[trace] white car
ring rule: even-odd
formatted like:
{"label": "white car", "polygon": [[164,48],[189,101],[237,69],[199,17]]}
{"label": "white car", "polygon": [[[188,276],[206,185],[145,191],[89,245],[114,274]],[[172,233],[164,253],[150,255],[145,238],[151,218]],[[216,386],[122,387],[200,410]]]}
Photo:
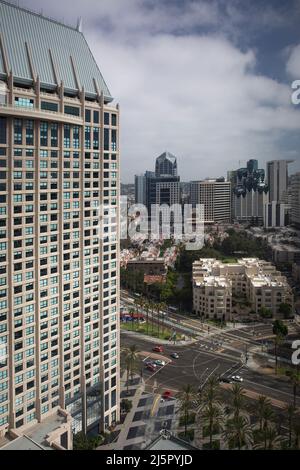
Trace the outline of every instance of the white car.
{"label": "white car", "polygon": [[244,379],[240,376],[238,375],[234,375],[236,376],[233,376],[230,378],[236,382],[243,382]]}
{"label": "white car", "polygon": [[152,362],[158,366],[165,366],[166,362],[165,364],[165,361],[161,360],[156,360]]}

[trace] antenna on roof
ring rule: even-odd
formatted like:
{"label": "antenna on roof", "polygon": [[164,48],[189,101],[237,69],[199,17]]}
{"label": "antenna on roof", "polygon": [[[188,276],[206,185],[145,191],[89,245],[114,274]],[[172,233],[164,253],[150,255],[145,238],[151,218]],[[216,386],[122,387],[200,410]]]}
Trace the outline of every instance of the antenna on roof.
{"label": "antenna on roof", "polygon": [[83,31],[83,21],[82,17],[79,17],[77,23],[77,30],[82,33]]}

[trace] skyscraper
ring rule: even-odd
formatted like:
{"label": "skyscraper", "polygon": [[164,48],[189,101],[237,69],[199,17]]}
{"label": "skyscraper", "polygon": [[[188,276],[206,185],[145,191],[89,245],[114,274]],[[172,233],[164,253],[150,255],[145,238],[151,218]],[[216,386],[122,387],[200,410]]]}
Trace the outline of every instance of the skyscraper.
{"label": "skyscraper", "polygon": [[112,97],[81,31],[12,5],[0,0],[0,180],[0,285],[0,434],[11,428],[24,429],[44,420],[60,409],[70,411],[75,431],[100,419],[102,429],[119,418],[119,326],[118,321],[119,298],[118,243],[119,153],[118,134],[119,108],[111,106]]}
{"label": "skyscraper", "polygon": [[290,160],[275,160],[267,162],[267,168],[266,181],[269,187],[269,203],[274,201],[279,202],[287,202],[288,176],[288,165],[294,161]]}
{"label": "skyscraper", "polygon": [[292,224],[296,226],[298,228],[300,228],[300,173],[297,173],[293,175],[292,174],[290,186],[291,184],[291,220]]}
{"label": "skyscraper", "polygon": [[146,204],[148,209],[149,217],[151,214],[151,205],[166,205],[171,206],[174,204],[180,204],[181,200],[180,178],[177,174],[177,160],[175,156],[168,152],[165,152],[157,158],[155,165],[155,174],[151,172],[146,172]]}
{"label": "skyscraper", "polygon": [[191,202],[194,207],[197,204],[204,204],[204,223],[209,224],[218,223],[220,222],[229,223],[231,219],[231,182],[226,182],[224,178],[220,178],[218,179],[209,179],[201,181],[192,181],[190,184],[191,188],[190,192],[191,196]]}
{"label": "skyscraper", "polygon": [[141,204],[145,205],[146,203],[146,176],[144,175],[135,175],[135,203],[137,204]]}
{"label": "skyscraper", "polygon": [[265,170],[259,169],[257,160],[252,159],[247,162],[247,168],[240,168],[231,174],[232,179],[233,197],[233,217],[241,222],[248,222],[255,221],[262,224],[264,216],[264,207],[268,200],[268,186],[265,181]]}
{"label": "skyscraper", "polygon": [[177,161],[176,157],[169,152],[165,152],[156,158],[155,173],[156,177],[176,177],[177,175]]}

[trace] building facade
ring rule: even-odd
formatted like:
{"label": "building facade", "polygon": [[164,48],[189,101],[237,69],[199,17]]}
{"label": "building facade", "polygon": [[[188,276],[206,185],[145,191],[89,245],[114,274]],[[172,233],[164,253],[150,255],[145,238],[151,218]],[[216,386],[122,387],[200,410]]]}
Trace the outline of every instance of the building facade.
{"label": "building facade", "polygon": [[258,168],[258,161],[252,159],[247,162],[247,167],[239,169],[231,173],[232,181],[233,198],[232,202],[233,206],[233,218],[240,222],[252,222],[258,224],[262,224],[264,219],[264,207],[268,200],[268,186],[265,181],[265,170]]}
{"label": "building facade", "polygon": [[291,223],[297,227],[298,228],[300,228],[300,173],[293,174],[290,180],[290,186],[291,218]]}
{"label": "building facade", "polygon": [[141,204],[146,205],[146,176],[144,175],[135,175],[135,204]]}
{"label": "building facade", "polygon": [[101,429],[119,418],[119,249],[119,128],[119,109],[111,104],[112,98],[81,31],[7,3],[0,0],[0,78],[1,82],[0,93],[0,228],[0,286],[0,434],[10,429],[22,430],[43,421],[59,409],[66,410],[72,415],[74,433],[100,420]]}
{"label": "building facade", "polygon": [[280,318],[280,305],[284,302],[294,307],[293,293],[285,277],[281,275],[271,263],[254,258],[245,258],[241,259],[236,263],[225,264],[218,260],[214,259],[203,258],[193,263],[193,310],[195,314],[201,317],[225,320],[230,320],[232,315],[232,297],[245,298],[249,301],[251,308],[255,313],[259,314],[262,307],[270,309],[274,317]]}
{"label": "building facade", "polygon": [[264,207],[264,224],[265,228],[275,228],[284,227],[289,224],[290,215],[290,211],[291,207],[287,204],[282,202],[272,201],[273,202],[266,203]]}
{"label": "building facade", "polygon": [[198,204],[204,205],[204,224],[225,223],[229,223],[231,220],[231,182],[224,181],[224,177],[219,179],[199,181],[194,181],[190,183],[191,204],[195,206]]}
{"label": "building facade", "polygon": [[269,203],[274,201],[279,202],[287,202],[288,178],[288,165],[294,162],[291,160],[276,160],[267,162],[267,166],[266,181],[268,185],[269,189]]}

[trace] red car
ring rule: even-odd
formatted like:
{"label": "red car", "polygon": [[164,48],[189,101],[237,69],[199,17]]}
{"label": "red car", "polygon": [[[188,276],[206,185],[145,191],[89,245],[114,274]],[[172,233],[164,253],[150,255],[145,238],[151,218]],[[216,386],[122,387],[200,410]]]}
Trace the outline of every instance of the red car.
{"label": "red car", "polygon": [[172,397],[172,395],[171,391],[167,390],[162,394],[162,398],[167,399],[171,397]]}
{"label": "red car", "polygon": [[148,364],[146,367],[149,371],[154,372],[156,371],[156,367],[152,364]]}
{"label": "red car", "polygon": [[155,346],[153,349],[154,352],[158,352],[162,353],[163,351],[163,350],[162,346]]}

